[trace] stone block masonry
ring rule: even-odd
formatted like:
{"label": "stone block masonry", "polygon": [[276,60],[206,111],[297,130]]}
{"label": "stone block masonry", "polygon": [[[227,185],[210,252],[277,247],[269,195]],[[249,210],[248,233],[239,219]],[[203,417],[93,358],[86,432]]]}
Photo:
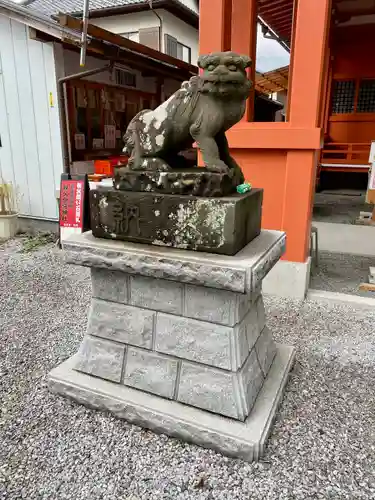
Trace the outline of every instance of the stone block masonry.
{"label": "stone block masonry", "polygon": [[78,355],[77,370],[141,390],[243,421],[249,413],[272,362],[273,337],[264,338],[264,307],[259,289],[253,293],[243,294],[183,284],[163,279],[129,275],[121,272],[92,268],[93,296],[88,321],[87,334]]}
{"label": "stone block masonry", "polygon": [[264,305],[259,284],[252,290],[241,293],[155,277],[143,276],[116,270],[92,267],[91,271],[93,295],[88,323],[87,335],[78,356],[77,370],[128,386],[242,421],[248,416],[270,368],[276,351],[273,339],[265,325]]}
{"label": "stone block masonry", "polygon": [[[118,413],[118,408],[131,421],[189,439],[200,444],[210,443],[227,454],[232,450],[235,456],[242,456],[240,448],[252,449],[253,438],[249,435],[239,443],[237,427],[230,436],[233,421],[246,426],[254,413],[255,423],[263,411],[254,410],[256,405],[269,408],[261,423],[253,427],[268,433],[275,404],[267,405],[264,400],[278,401],[290,366],[292,351],[285,351],[282,357],[267,327],[261,289],[262,280],[284,251],[285,236],[277,232],[262,232],[260,236],[234,257],[224,256],[110,241],[97,240],[87,233],[73,238],[64,243],[69,262],[91,267],[92,289],[93,293],[86,334],[78,352],[69,364],[86,388],[74,390],[68,381],[51,382],[53,388],[74,398]],[[208,421],[208,415],[229,421],[223,427],[218,420],[217,435],[199,428],[200,422]],[[188,424],[183,414],[189,414],[188,408],[202,413]],[[105,394],[95,392],[101,386],[100,380],[106,383]],[[132,403],[122,398],[121,394],[135,395]],[[138,408],[136,401],[145,400]]]}

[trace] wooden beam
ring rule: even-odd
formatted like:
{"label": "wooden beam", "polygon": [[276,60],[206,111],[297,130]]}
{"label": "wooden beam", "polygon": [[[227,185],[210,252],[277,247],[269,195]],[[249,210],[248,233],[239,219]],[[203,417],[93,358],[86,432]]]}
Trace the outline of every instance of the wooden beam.
{"label": "wooden beam", "polygon": [[[178,68],[194,75],[198,74],[198,69],[197,67],[146,46],[132,41],[126,38],[89,23],[88,28],[88,35],[99,40],[105,41],[117,46],[153,59]],[[77,31],[82,31],[82,21],[65,14],[57,16],[61,25]]]}
{"label": "wooden beam", "polygon": [[264,14],[268,16],[283,14],[290,14],[291,17],[293,13],[293,6],[289,7],[290,8],[285,8],[285,6],[281,5],[280,6],[271,8],[265,8],[264,10]]}
{"label": "wooden beam", "polygon": [[366,283],[362,283],[359,285],[359,289],[362,291],[368,291],[375,292],[375,284]]}
{"label": "wooden beam", "polygon": [[[142,71],[151,71],[155,74],[174,79],[181,82],[186,80],[186,73],[176,68],[168,67],[154,61],[128,51],[122,50],[115,47],[96,40],[93,40],[88,44],[87,51],[91,56],[113,62],[123,64]],[[79,50],[79,47],[70,43],[69,40],[63,40],[64,47],[74,50]]]}
{"label": "wooden beam", "polygon": [[283,16],[272,18],[267,18],[267,21],[269,21],[270,25],[274,31],[278,29],[281,26],[287,26],[291,28],[292,24],[292,19],[293,19],[292,15],[288,16]]}

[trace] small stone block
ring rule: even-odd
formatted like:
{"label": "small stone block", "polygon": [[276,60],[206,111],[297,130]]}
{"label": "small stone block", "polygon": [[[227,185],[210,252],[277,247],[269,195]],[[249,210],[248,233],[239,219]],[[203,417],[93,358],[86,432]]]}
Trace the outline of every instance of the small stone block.
{"label": "small stone block", "polygon": [[129,348],[128,350],[125,370],[124,383],[126,385],[167,398],[173,399],[178,367],[178,361],[168,357],[155,353],[144,351],[134,348]]}
{"label": "small stone block", "polygon": [[236,374],[215,369],[196,364],[191,364],[184,361],[182,363],[180,381],[178,392],[178,401],[193,406],[200,408],[235,419],[244,420],[244,416],[238,406],[239,395],[237,391],[236,378]]}
{"label": "small stone block", "polygon": [[94,338],[86,335],[77,354],[77,361],[75,365],[76,370],[108,380],[115,382],[120,382],[124,357],[125,347],[108,341]]}
{"label": "small stone block", "polygon": [[128,303],[128,282],[129,278],[128,275],[122,272],[96,268],[91,268],[91,274],[93,297],[120,303]]}
{"label": "small stone block", "polygon": [[249,312],[241,324],[240,327],[245,330],[246,338],[247,338],[248,350],[246,356],[251,350],[254,346],[260,334],[260,330],[258,320],[257,308],[256,304],[253,304]]}
{"label": "small stone block", "polygon": [[255,345],[255,348],[262,371],[265,377],[266,376],[271,366],[276,353],[276,346],[270,331],[268,327],[264,327]]}
{"label": "small stone block", "polygon": [[249,311],[254,300],[253,295],[253,293],[248,293],[244,294],[237,294],[237,303],[236,308],[238,311],[238,321],[241,321],[246,315]]}
{"label": "small stone block", "polygon": [[232,367],[233,371],[237,370],[238,368],[242,366],[248,355],[250,351],[247,336],[247,320],[245,317],[242,322],[234,328],[233,333],[233,339],[234,341],[232,345],[232,355],[234,356],[234,360],[232,362]]}
{"label": "small stone block", "polygon": [[155,350],[173,356],[227,369],[231,369],[231,350],[230,345],[233,332],[232,328],[201,321],[161,313],[157,313],[155,339]]}
{"label": "small stone block", "polygon": [[249,308],[250,304],[249,296],[244,294],[237,294],[232,292],[205,287],[193,286],[186,286],[185,293],[185,305],[184,314],[185,316],[210,322],[231,326],[233,326],[241,321]]}
{"label": "small stone block", "polygon": [[371,284],[375,284],[375,267],[371,266],[370,265],[369,272],[369,277],[368,282]]}
{"label": "small stone block", "polygon": [[253,289],[260,285],[262,281],[269,272],[279,260],[281,256],[285,253],[286,247],[286,238],[284,237],[278,241],[275,245],[268,249],[256,265],[252,268],[252,283]]}
{"label": "small stone block", "polygon": [[119,342],[150,349],[152,346],[152,340],[154,312],[139,308],[93,298],[89,315],[88,328],[88,334]]}
{"label": "small stone block", "polygon": [[91,227],[93,235],[98,238],[115,239],[148,244],[229,255],[234,255],[260,234],[261,224],[262,190],[256,189],[242,195],[236,193],[229,196],[214,198],[167,194],[160,194],[144,192],[121,191],[108,187],[102,187],[90,192]]}
{"label": "small stone block", "polygon": [[176,282],[160,279],[148,278],[140,276],[134,276],[130,278],[131,296],[131,304],[137,306],[175,314],[182,314],[182,301],[183,285]]}
{"label": "small stone block", "polygon": [[256,303],[257,313],[259,332],[261,332],[262,331],[265,325],[266,321],[265,314],[265,310],[264,303],[262,295],[260,295]]}
{"label": "small stone block", "polygon": [[264,382],[264,379],[254,348],[249,355],[239,374],[239,380],[241,389],[241,393],[243,396],[244,414],[249,415],[254,405],[257,396]]}

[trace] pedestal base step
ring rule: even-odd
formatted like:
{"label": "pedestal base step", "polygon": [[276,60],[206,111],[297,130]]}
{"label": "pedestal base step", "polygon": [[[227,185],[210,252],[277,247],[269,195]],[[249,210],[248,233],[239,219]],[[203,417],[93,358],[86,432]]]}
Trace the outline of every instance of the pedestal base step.
{"label": "pedestal base step", "polygon": [[220,416],[211,413],[118,384],[80,373],[73,369],[77,361],[74,356],[50,372],[48,380],[50,390],[72,399],[91,408],[109,411],[119,418],[124,419],[131,423],[208,448],[212,449],[229,456],[250,461],[258,460],[264,452],[265,443],[283,393],[294,358],[294,348],[278,344],[275,358],[250,415],[244,423]]}

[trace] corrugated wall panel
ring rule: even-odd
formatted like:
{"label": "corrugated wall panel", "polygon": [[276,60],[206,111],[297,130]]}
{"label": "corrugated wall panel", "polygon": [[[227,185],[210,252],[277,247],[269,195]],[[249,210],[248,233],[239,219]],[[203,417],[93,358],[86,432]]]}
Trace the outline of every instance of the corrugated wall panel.
{"label": "corrugated wall panel", "polygon": [[[29,190],[26,172],[26,163],[23,139],[22,120],[22,112],[20,108],[16,69],[16,60],[14,52],[12,28],[12,24],[9,19],[2,17],[0,27],[0,41],[2,64],[2,78],[6,111],[6,120],[8,121],[9,139],[8,145],[11,149],[13,177],[15,183],[20,192],[20,209],[21,213],[30,214]],[[2,175],[5,181],[9,181],[4,172]],[[7,171],[11,166],[6,166]],[[5,144],[2,148],[6,148]]]}
{"label": "corrugated wall panel", "polygon": [[2,65],[2,71],[0,75],[0,132],[3,145],[0,149],[0,163],[1,173],[5,180],[10,180],[16,184],[21,194],[21,214],[36,217],[57,218],[57,209],[55,197],[55,190],[59,183],[60,174],[62,170],[62,153],[53,44],[46,44],[30,39],[28,29],[25,25],[10,20],[4,16],[0,16],[0,54]]}

